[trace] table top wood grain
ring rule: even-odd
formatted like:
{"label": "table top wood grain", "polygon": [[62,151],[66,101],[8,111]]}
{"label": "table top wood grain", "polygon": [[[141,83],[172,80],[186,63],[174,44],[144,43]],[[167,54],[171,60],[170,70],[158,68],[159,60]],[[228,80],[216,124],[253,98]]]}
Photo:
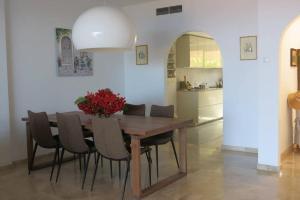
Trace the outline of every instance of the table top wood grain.
{"label": "table top wood grain", "polygon": [[[157,117],[145,117],[137,116],[121,115],[117,114],[112,116],[114,118],[119,120],[121,129],[126,133],[130,135],[142,138],[148,137],[177,129],[184,128],[192,124],[192,119],[163,118]],[[63,114],[75,114],[79,116],[81,120],[82,126],[87,129],[92,130],[92,125],[91,121],[93,117],[92,115],[87,115],[82,112],[78,111],[71,112],[66,112]],[[57,122],[55,113],[48,116],[50,122],[55,124]],[[28,121],[28,118],[22,118],[23,121]]]}

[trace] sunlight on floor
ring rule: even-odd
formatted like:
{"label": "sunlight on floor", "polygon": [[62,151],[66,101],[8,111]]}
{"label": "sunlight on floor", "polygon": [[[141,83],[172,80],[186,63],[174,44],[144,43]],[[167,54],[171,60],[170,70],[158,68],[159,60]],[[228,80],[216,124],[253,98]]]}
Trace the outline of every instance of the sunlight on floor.
{"label": "sunlight on floor", "polygon": [[[283,164],[280,177],[278,174],[262,172],[256,170],[257,158],[256,154],[234,152],[221,150],[223,126],[223,121],[218,121],[198,127],[189,128],[188,133],[188,176],[144,199],[153,200],[217,200],[222,199],[226,200],[283,199],[293,200],[300,199],[300,194],[297,189],[300,188],[300,153],[295,153],[286,160]],[[63,165],[60,179],[58,184],[49,182],[49,168],[33,172],[32,175],[28,176],[25,163],[19,164],[11,168],[0,171],[0,180],[3,184],[0,185],[0,199],[15,200],[51,200],[74,199],[90,200],[97,199],[114,200],[120,198],[122,181],[124,176],[124,172],[125,164],[122,165],[122,180],[119,180],[118,175],[117,163],[114,163],[114,178],[111,179],[109,173],[109,163],[105,160],[104,168],[100,169],[96,179],[94,192],[90,192],[89,187],[90,187],[93,168],[92,164],[89,170],[85,189],[81,191],[80,186],[81,179],[78,164],[78,162],[70,162]],[[159,161],[160,179],[174,173],[177,169],[171,145],[165,145],[159,148]],[[144,188],[148,183],[148,177],[146,161],[143,155],[142,161],[143,175],[142,180]],[[126,193],[126,199],[132,199],[130,188],[128,185]],[[153,172],[153,182],[156,183],[156,176]],[[154,164],[152,171],[156,170]]]}

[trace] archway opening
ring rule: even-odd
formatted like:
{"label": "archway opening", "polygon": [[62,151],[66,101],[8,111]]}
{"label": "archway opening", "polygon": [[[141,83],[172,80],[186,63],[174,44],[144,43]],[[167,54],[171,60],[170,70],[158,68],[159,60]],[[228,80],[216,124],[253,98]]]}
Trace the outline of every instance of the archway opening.
{"label": "archway opening", "polygon": [[293,150],[294,144],[300,144],[300,126],[298,127],[298,131],[294,129],[299,122],[300,112],[295,110],[288,107],[287,102],[287,98],[289,94],[297,92],[300,88],[297,87],[300,82],[300,77],[297,76],[299,65],[300,36],[300,17],[295,19],[287,26],[282,35],[279,54],[280,60],[279,74],[280,82],[279,86],[280,88],[280,125],[279,148],[280,160],[283,161],[291,152]]}
{"label": "archway opening", "polygon": [[198,144],[203,142],[203,140],[212,140],[217,139],[219,140],[218,145],[223,145],[223,69],[223,62],[220,48],[216,41],[209,34],[198,32],[186,32],[177,38],[173,43],[171,47],[167,58],[166,72],[166,102],[170,105],[175,105],[175,112],[177,117],[193,119],[193,124],[192,131],[200,134],[194,134],[194,138],[192,140]]}

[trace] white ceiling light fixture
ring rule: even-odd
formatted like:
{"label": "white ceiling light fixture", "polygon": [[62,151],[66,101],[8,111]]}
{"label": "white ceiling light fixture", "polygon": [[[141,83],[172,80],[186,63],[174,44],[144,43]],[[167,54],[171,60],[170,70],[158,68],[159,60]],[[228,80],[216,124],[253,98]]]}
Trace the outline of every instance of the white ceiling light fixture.
{"label": "white ceiling light fixture", "polygon": [[133,47],[136,41],[136,36],[134,27],[128,16],[120,10],[112,7],[102,6],[104,7],[96,7],[88,10],[81,14],[74,24],[72,32],[72,37],[75,48],[79,50],[94,51],[112,49],[117,49],[124,50],[129,49]]}

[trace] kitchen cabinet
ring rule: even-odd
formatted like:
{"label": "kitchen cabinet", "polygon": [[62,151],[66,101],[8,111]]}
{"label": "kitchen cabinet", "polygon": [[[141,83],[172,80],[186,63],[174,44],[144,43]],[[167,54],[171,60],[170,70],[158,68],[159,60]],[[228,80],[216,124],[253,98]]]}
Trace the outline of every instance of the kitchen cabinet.
{"label": "kitchen cabinet", "polygon": [[177,39],[176,44],[176,59],[178,68],[222,68],[222,59],[220,50],[217,44],[214,39],[207,37],[195,35],[186,34]]}
{"label": "kitchen cabinet", "polygon": [[176,45],[174,44],[171,48],[168,56],[167,71],[168,78],[171,79],[176,77]]}
{"label": "kitchen cabinet", "polygon": [[183,90],[177,92],[177,113],[179,118],[189,118],[193,119],[194,125],[197,125],[223,118],[223,89],[207,89],[205,90],[193,90],[189,91]]}

